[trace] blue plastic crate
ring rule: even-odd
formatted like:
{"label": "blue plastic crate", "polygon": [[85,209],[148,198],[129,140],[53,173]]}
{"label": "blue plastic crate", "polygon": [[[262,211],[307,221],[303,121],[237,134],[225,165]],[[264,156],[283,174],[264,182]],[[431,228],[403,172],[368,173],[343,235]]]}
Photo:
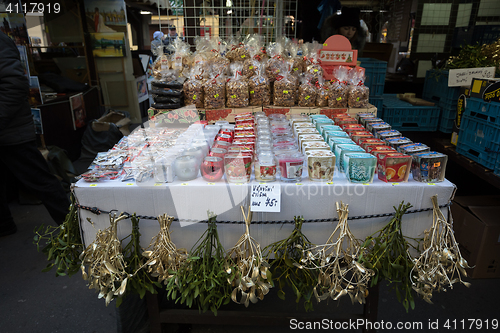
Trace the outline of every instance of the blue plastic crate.
{"label": "blue plastic crate", "polygon": [[371,58],[358,58],[358,61],[360,61],[360,67],[365,68],[365,86],[369,87],[370,91],[370,97],[381,97],[384,91],[385,84],[385,80],[387,69],[387,62]]}
{"label": "blue plastic crate", "polygon": [[457,149],[456,147],[457,152],[469,158],[490,169],[494,169],[499,155],[500,147],[500,127],[479,119],[464,115],[461,120],[460,131],[458,136]]}
{"label": "blue plastic crate", "polygon": [[369,103],[376,107],[377,107],[377,113],[379,117],[382,111],[383,105],[383,98],[382,96],[378,97],[374,97],[370,96],[369,99]]}
{"label": "blue plastic crate", "polygon": [[488,122],[494,125],[500,126],[500,103],[494,102],[484,102],[483,100],[476,98],[468,98],[466,102],[466,106],[465,110],[464,115],[481,120]]}
{"label": "blue plastic crate", "polygon": [[457,103],[454,104],[456,105],[452,106],[449,105],[445,107],[441,107],[441,115],[439,125],[439,131],[443,132],[444,133],[452,133],[453,128],[456,116],[457,108]]}
{"label": "blue plastic crate", "polygon": [[437,131],[440,114],[441,111],[439,107],[435,106],[415,106],[407,102],[399,100],[396,95],[391,94],[383,95],[383,119],[390,124],[395,130],[420,131]]}
{"label": "blue plastic crate", "polygon": [[426,73],[426,79],[425,79],[422,97],[426,100],[436,102],[438,106],[443,107],[447,106],[451,103],[456,103],[459,97],[460,87],[448,87],[448,81],[449,71],[428,70]]}

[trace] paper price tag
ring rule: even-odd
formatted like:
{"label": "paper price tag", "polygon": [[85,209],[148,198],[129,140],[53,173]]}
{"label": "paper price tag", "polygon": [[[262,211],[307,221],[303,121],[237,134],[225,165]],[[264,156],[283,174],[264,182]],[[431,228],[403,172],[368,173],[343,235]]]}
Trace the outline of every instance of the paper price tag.
{"label": "paper price tag", "polygon": [[207,183],[207,185],[215,185],[215,183]]}
{"label": "paper price tag", "polygon": [[214,98],[218,98],[219,96],[219,94],[215,94],[214,97]]}
{"label": "paper price tag", "polygon": [[325,184],[329,185],[333,185],[335,183],[331,182],[328,182]]}
{"label": "paper price tag", "polygon": [[236,95],[231,95],[231,99],[232,97],[233,99],[237,97]]}
{"label": "paper price tag", "polygon": [[310,97],[311,96],[306,96],[305,98],[307,101]]}
{"label": "paper price tag", "polygon": [[283,92],[284,94],[288,94],[289,93],[288,90],[284,90]]}
{"label": "paper price tag", "polygon": [[189,184],[187,183],[181,183],[182,186],[187,186]]}
{"label": "paper price tag", "polygon": [[198,96],[194,95],[193,94],[193,98],[191,99],[196,100],[196,97]]}
{"label": "paper price tag", "polygon": [[296,183],[297,187],[298,186],[304,185],[301,183]]}
{"label": "paper price tag", "polygon": [[318,72],[318,69],[315,69],[312,71],[317,72]]}
{"label": "paper price tag", "polygon": [[368,183],[362,183],[362,185],[364,185],[368,186],[370,184]]}
{"label": "paper price tag", "polygon": [[280,212],[281,204],[281,186],[278,184],[273,185],[269,184],[253,184],[251,192],[251,201],[250,206],[252,212]]}
{"label": "paper price tag", "polygon": [[164,184],[162,183],[155,183],[154,186],[161,186]]}
{"label": "paper price tag", "polygon": [[439,167],[440,166],[440,162],[437,162],[432,165],[435,167]]}
{"label": "paper price tag", "polygon": [[89,187],[95,187],[98,185],[96,184],[90,184]]}
{"label": "paper price tag", "polygon": [[255,66],[249,66],[249,68],[251,71],[254,67]]}
{"label": "paper price tag", "polygon": [[399,185],[399,183],[393,183],[390,185],[394,186]]}
{"label": "paper price tag", "polygon": [[328,46],[327,43],[324,43],[323,45],[324,47]]}
{"label": "paper price tag", "polygon": [[128,183],[125,185],[130,186],[135,185],[132,183]]}
{"label": "paper price tag", "polygon": [[241,55],[241,58],[245,58],[246,56],[245,55]]}
{"label": "paper price tag", "polygon": [[254,90],[253,90],[249,92],[251,93],[249,94],[254,94]]}
{"label": "paper price tag", "polygon": [[433,185],[437,185],[434,183],[429,183],[427,184],[432,186]]}

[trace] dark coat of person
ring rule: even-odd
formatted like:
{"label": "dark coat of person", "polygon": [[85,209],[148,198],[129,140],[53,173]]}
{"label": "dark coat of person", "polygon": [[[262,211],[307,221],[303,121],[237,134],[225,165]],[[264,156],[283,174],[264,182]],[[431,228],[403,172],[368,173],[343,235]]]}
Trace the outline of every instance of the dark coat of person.
{"label": "dark coat of person", "polygon": [[359,17],[359,10],[343,7],[341,15],[334,14],[327,18],[324,23],[321,29],[321,38],[323,43],[331,36],[340,34],[338,29],[343,26],[352,26],[356,27],[357,31],[351,42],[352,49],[362,51],[365,45],[366,41],[367,31],[361,27]]}
{"label": "dark coat of person", "polygon": [[20,54],[14,42],[4,33],[0,32],[0,145],[13,145],[36,140],[33,118],[28,98],[29,94],[29,82],[27,78],[24,74],[24,70],[20,61]]}

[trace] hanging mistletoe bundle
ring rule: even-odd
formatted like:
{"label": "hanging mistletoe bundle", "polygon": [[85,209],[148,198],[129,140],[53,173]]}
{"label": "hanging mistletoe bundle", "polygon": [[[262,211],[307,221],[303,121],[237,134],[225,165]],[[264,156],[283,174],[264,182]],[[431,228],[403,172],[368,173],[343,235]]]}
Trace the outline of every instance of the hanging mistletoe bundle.
{"label": "hanging mistletoe bundle", "polygon": [[470,288],[470,283],[463,281],[461,275],[467,276],[465,269],[470,268],[467,262],[461,255],[458,244],[455,239],[451,225],[447,221],[439,207],[437,201],[436,195],[431,198],[433,205],[433,224],[431,228],[425,231],[425,235],[423,243],[424,250],[421,254],[419,258],[415,260],[415,264],[411,272],[412,285],[414,290],[428,303],[433,304],[431,300],[433,291],[446,291],[446,287],[453,288],[453,284],[459,282]]}
{"label": "hanging mistletoe bundle", "polygon": [[[228,253],[228,259],[233,261],[236,271],[232,280],[230,281],[231,287],[234,287],[231,298],[235,303],[244,304],[247,308],[250,302],[255,303],[259,300],[263,300],[271,287],[272,279],[272,275],[269,269],[269,264],[263,259],[260,246],[250,234],[249,229],[252,218],[252,213],[249,208],[246,215],[243,207],[241,207],[245,222],[246,228],[244,235],[242,235],[236,244]],[[237,299],[239,293],[241,293],[241,300]]]}
{"label": "hanging mistletoe bundle", "polygon": [[142,249],[140,243],[139,220],[135,214],[130,217],[132,228],[132,232],[129,237],[131,237],[130,241],[123,249],[123,254],[126,264],[125,269],[128,275],[128,283],[126,283],[126,293],[122,294],[117,300],[117,305],[118,307],[127,294],[136,293],[140,296],[141,300],[148,291],[153,294],[157,293],[155,286],[160,288],[162,287],[160,283],[152,280],[152,278],[145,269],[146,266],[145,259],[142,255]]}
{"label": "hanging mistletoe bundle", "polygon": [[295,227],[290,236],[283,240],[271,244],[264,249],[264,252],[267,253],[267,260],[274,256],[271,267],[272,276],[279,286],[278,297],[285,300],[285,293],[283,289],[286,285],[290,286],[295,294],[297,304],[303,297],[306,311],[313,311],[312,301],[313,287],[318,282],[318,273],[314,270],[307,270],[303,269],[300,263],[304,257],[302,249],[311,247],[313,245],[302,232],[303,217],[295,217]]}
{"label": "hanging mistletoe bundle", "polygon": [[148,248],[148,251],[143,252],[143,256],[147,258],[145,265],[147,268],[147,272],[153,277],[157,277],[159,282],[167,283],[167,279],[173,275],[168,271],[177,271],[187,258],[187,250],[183,248],[177,249],[170,236],[170,227],[174,218],[165,214],[157,217],[160,225],[160,231],[156,237],[151,242]]}
{"label": "hanging mistletoe bundle", "polygon": [[[80,257],[82,260],[81,268],[83,279],[89,281],[89,289],[95,289],[99,290],[99,298],[106,297],[106,306],[117,296],[122,296],[125,292],[128,274],[125,270],[126,265],[122,251],[121,243],[117,236],[117,223],[122,220],[126,219],[127,215],[122,214],[118,217],[110,214],[110,227],[104,230],[99,230],[94,241],[81,253]],[[85,267],[88,266],[88,274]]]}
{"label": "hanging mistletoe bundle", "polygon": [[42,271],[46,272],[50,271],[53,267],[57,267],[56,276],[70,276],[78,272],[80,265],[80,259],[79,257],[83,247],[80,234],[77,209],[74,194],[71,194],[71,205],[69,211],[63,224],[58,227],[41,225],[34,230],[35,235],[33,242],[37,247],[40,252],[40,245],[44,246],[42,247],[41,252],[45,254],[49,263]]}
{"label": "hanging mistletoe bundle", "polygon": [[360,242],[353,235],[350,230],[347,222],[348,214],[348,205],[336,202],[339,222],[329,238],[326,244],[304,249],[305,255],[302,261],[303,265],[308,269],[314,269],[318,270],[318,282],[313,291],[318,302],[329,297],[336,300],[345,295],[349,295],[353,304],[356,301],[361,304],[365,303],[365,298],[368,294],[368,283],[372,275],[374,274],[372,270],[366,268],[357,261],[360,249]]}
{"label": "hanging mistletoe bundle", "polygon": [[[373,286],[383,279],[388,280],[395,288],[398,301],[402,303],[406,310],[415,306],[412,294],[412,286],[410,276],[410,272],[414,264],[412,259],[408,251],[410,245],[406,240],[402,232],[402,217],[412,205],[402,202],[396,210],[395,215],[386,226],[376,233],[368,237],[363,244],[360,257],[359,262],[369,269],[373,269],[375,273],[372,279],[371,285]],[[403,294],[404,300],[402,300],[401,292]]]}
{"label": "hanging mistletoe bundle", "polygon": [[216,314],[221,305],[230,303],[231,287],[228,281],[234,280],[234,268],[230,267],[227,262],[224,249],[219,240],[216,223],[216,216],[209,212],[208,228],[193,247],[184,263],[177,271],[169,270],[172,275],[168,280],[166,286],[167,296],[171,299],[191,307],[195,305],[203,312],[210,310]]}

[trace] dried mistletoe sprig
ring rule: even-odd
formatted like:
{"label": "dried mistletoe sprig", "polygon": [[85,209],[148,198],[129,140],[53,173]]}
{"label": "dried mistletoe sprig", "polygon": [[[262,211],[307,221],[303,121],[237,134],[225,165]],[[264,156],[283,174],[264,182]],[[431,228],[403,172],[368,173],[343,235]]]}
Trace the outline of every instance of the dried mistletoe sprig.
{"label": "dried mistletoe sprig", "polygon": [[[402,230],[402,217],[412,205],[402,202],[396,210],[395,215],[386,226],[374,234],[366,238],[359,255],[359,262],[369,269],[373,269],[375,273],[372,279],[371,286],[373,286],[383,279],[385,279],[395,287],[397,297],[407,311],[410,306],[413,310],[415,306],[412,291],[412,286],[410,276],[410,272],[414,265],[413,260],[409,253],[409,244],[403,235]],[[403,294],[404,300],[402,301],[401,293]]]}
{"label": "dried mistletoe sprig", "polygon": [[[41,271],[46,272],[50,271],[53,267],[57,267],[56,276],[70,276],[78,272],[80,265],[80,261],[79,257],[83,247],[79,229],[78,214],[75,197],[73,193],[71,195],[71,206],[64,222],[59,227],[41,225],[34,229],[35,236],[32,242],[37,246],[37,250],[47,255],[47,259],[50,263]],[[40,250],[40,246],[44,247]]]}
{"label": "dried mistletoe sprig", "polygon": [[349,295],[353,304],[356,301],[361,304],[365,303],[365,298],[368,294],[368,283],[374,271],[365,267],[357,261],[361,243],[354,236],[350,230],[347,222],[348,214],[348,205],[336,202],[339,221],[336,227],[325,244],[304,249],[304,258],[300,261],[305,268],[318,270],[318,282],[313,291],[317,301],[325,300],[329,297],[336,300],[345,295]]}
{"label": "dried mistletoe sprig", "polygon": [[[232,249],[230,249],[227,256],[229,260],[233,261],[236,271],[233,279],[229,281],[232,287],[234,287],[231,298],[235,303],[244,304],[247,308],[250,302],[255,303],[259,300],[263,300],[271,287],[272,279],[272,275],[269,269],[270,265],[263,259],[260,246],[250,234],[249,229],[252,218],[252,213],[249,208],[247,215],[241,205],[241,209],[245,220],[246,230]],[[238,302],[238,294],[241,293],[241,298]]]}
{"label": "dried mistletoe sprig", "polygon": [[[89,289],[95,289],[99,290],[99,298],[105,297],[106,307],[115,297],[124,295],[126,289],[128,273],[126,271],[126,265],[122,251],[121,243],[117,236],[117,226],[118,222],[127,218],[127,215],[121,214],[118,216],[110,214],[110,227],[104,230],[99,230],[94,241],[81,253],[80,257],[82,260],[81,268],[83,280],[89,280]],[[88,266],[88,274],[85,267]]]}
{"label": "dried mistletoe sprig", "polygon": [[313,286],[318,282],[318,273],[314,270],[308,270],[302,269],[300,263],[304,256],[302,249],[311,247],[313,245],[302,232],[301,230],[304,219],[303,217],[294,217],[295,223],[295,227],[290,236],[283,240],[270,244],[264,250],[268,262],[274,256],[271,266],[272,277],[279,285],[278,297],[284,300],[286,295],[283,289],[286,285],[291,286],[296,297],[297,304],[303,296],[304,299],[304,308],[308,311],[313,311],[313,306],[312,302]]}
{"label": "dried mistletoe sprig", "polygon": [[148,273],[153,277],[157,277],[159,282],[167,283],[167,279],[173,275],[168,271],[177,271],[187,258],[187,250],[183,248],[177,249],[177,248],[171,239],[170,233],[171,235],[170,227],[174,218],[165,214],[158,216],[158,221],[160,225],[160,232],[152,240],[147,251],[143,252],[143,256],[147,258],[146,265]]}
{"label": "dried mistletoe sprig", "polygon": [[187,259],[184,263],[177,271],[169,270],[168,272],[172,275],[168,280],[166,286],[167,296],[171,299],[191,307],[195,305],[203,312],[210,310],[216,315],[221,305],[230,303],[231,285],[227,282],[234,279],[235,269],[229,266],[226,260],[225,252],[223,247],[219,240],[216,223],[216,216],[209,212],[208,227],[207,229],[191,250]]}
{"label": "dried mistletoe sprig", "polygon": [[465,269],[470,268],[466,260],[462,256],[458,244],[455,239],[451,225],[447,221],[438,205],[437,199],[437,195],[431,197],[433,205],[433,224],[431,228],[425,231],[423,246],[425,250],[421,253],[420,257],[414,260],[415,264],[411,272],[412,285],[414,290],[428,303],[433,304],[431,300],[433,291],[446,291],[446,287],[453,288],[453,284],[459,282],[470,288],[470,283],[462,280],[462,276],[467,276]]}
{"label": "dried mistletoe sprig", "polygon": [[141,300],[148,291],[153,294],[157,293],[155,286],[161,289],[162,285],[158,282],[153,280],[146,270],[146,260],[142,254],[143,250],[140,245],[140,241],[139,220],[135,214],[130,217],[130,219],[132,226],[132,233],[120,242],[124,242],[129,237],[131,238],[129,243],[123,248],[123,256],[126,263],[125,269],[128,274],[125,293],[118,298],[116,304],[118,308],[122,301],[129,293],[136,293],[140,296]]}

